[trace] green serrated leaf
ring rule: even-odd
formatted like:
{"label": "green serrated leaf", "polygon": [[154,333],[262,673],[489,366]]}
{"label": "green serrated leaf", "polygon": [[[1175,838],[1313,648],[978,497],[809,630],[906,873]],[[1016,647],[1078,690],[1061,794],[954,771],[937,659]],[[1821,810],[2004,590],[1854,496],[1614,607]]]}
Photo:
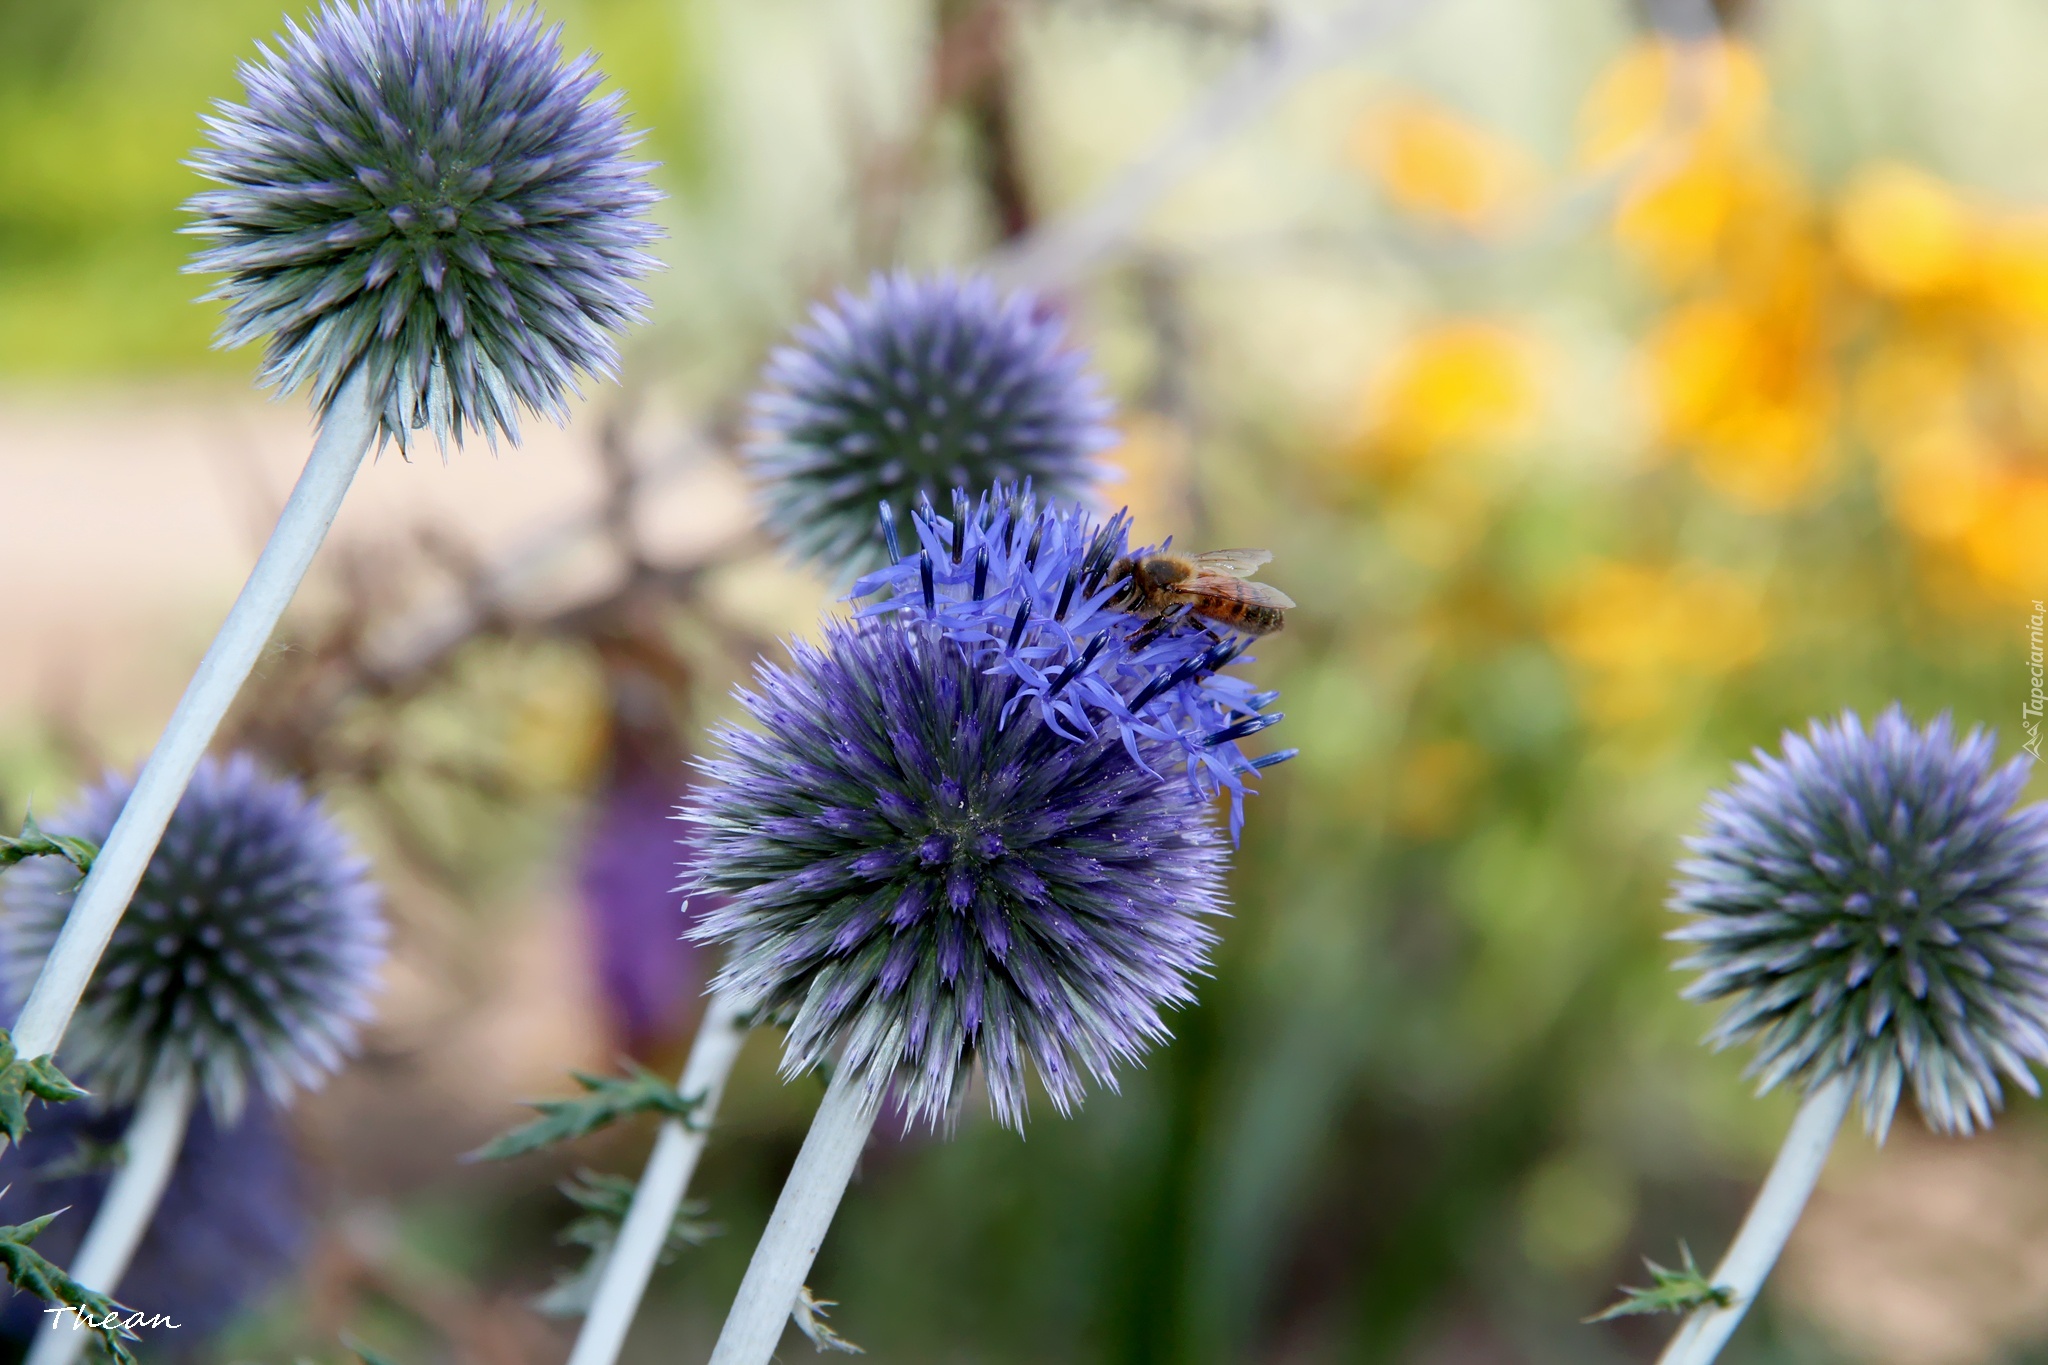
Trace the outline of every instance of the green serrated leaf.
{"label": "green serrated leaf", "polygon": [[0,1133],[17,1144],[28,1130],[27,1111],[31,1098],[53,1103],[84,1097],[87,1092],[74,1084],[58,1069],[49,1054],[28,1061],[18,1057],[8,1030],[0,1029]]}
{"label": "green serrated leaf", "polygon": [[31,814],[25,816],[22,833],[18,836],[0,836],[0,869],[34,857],[49,856],[60,857],[72,863],[82,875],[89,872],[99,850],[92,841],[72,836],[48,834],[39,827]]}
{"label": "green serrated leaf", "polygon": [[365,1365],[397,1365],[392,1359],[361,1342],[347,1333],[342,1333],[340,1340],[345,1349],[357,1356]]}
{"label": "green serrated leaf", "polygon": [[[557,1235],[557,1242],[586,1247],[590,1253],[579,1270],[560,1275],[550,1288],[529,1301],[542,1314],[559,1318],[578,1317],[587,1312],[635,1192],[635,1182],[627,1176],[579,1170],[574,1180],[562,1182],[556,1187],[584,1212]],[[684,1250],[704,1243],[721,1231],[717,1226],[697,1221],[706,1208],[700,1201],[684,1201],[678,1208],[657,1260],[666,1265]]]}
{"label": "green serrated leaf", "polygon": [[1621,1286],[1623,1298],[1603,1311],[1583,1320],[1590,1324],[1632,1315],[1663,1313],[1687,1314],[1705,1307],[1729,1307],[1735,1298],[1728,1288],[1711,1284],[1698,1267],[1688,1246],[1681,1241],[1682,1266],[1673,1271],[1645,1257],[1645,1264],[1652,1278],[1652,1286],[1646,1287]]}
{"label": "green serrated leaf", "polygon": [[131,1311],[100,1292],[88,1289],[35,1251],[30,1244],[58,1214],[53,1212],[22,1224],[0,1226],[0,1266],[15,1289],[32,1294],[55,1306],[70,1309],[95,1332],[103,1349],[119,1365],[137,1365],[126,1342],[134,1337],[119,1321]]}
{"label": "green serrated leaf", "polygon": [[556,1143],[572,1140],[639,1113],[655,1113],[680,1119],[686,1127],[692,1127],[702,1096],[680,1096],[671,1082],[629,1062],[630,1075],[622,1079],[581,1072],[570,1073],[588,1094],[574,1099],[528,1102],[528,1107],[538,1110],[542,1117],[502,1135],[467,1155],[469,1161],[500,1160],[537,1151]]}
{"label": "green serrated leaf", "polygon": [[[621,1175],[579,1170],[573,1180],[561,1182],[557,1189],[585,1212],[558,1235],[558,1242],[587,1246],[598,1252],[608,1250],[626,1216],[637,1186],[632,1178]],[[701,1201],[685,1200],[679,1205],[664,1243],[659,1262],[666,1265],[678,1252],[700,1245],[719,1234],[718,1227],[698,1221],[707,1208]]]}
{"label": "green serrated leaf", "polygon": [[837,1306],[836,1301],[821,1300],[814,1297],[808,1286],[803,1286],[790,1313],[795,1324],[812,1343],[817,1352],[833,1351],[851,1354],[864,1354],[864,1349],[842,1337],[824,1321],[827,1309]]}

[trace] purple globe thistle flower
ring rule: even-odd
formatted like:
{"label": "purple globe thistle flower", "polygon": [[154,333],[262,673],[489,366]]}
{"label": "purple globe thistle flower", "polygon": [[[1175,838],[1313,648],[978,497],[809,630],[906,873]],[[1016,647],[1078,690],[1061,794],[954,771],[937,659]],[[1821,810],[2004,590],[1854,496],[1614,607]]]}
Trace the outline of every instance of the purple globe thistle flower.
{"label": "purple globe thistle flower", "polygon": [[1161,1009],[1190,999],[1189,976],[1205,967],[1212,915],[1221,913],[1225,851],[1206,804],[1152,770],[1171,756],[1162,742],[1107,733],[1075,740],[1024,704],[1023,683],[926,621],[872,620],[827,626],[823,648],[797,644],[788,670],[763,664],[742,702],[761,729],[719,731],[724,756],[704,766],[710,779],[684,810],[701,844],[691,889],[727,896],[694,933],[729,945],[718,987],[790,1024],[783,1065],[793,1074],[838,1055],[839,1065],[892,1082],[909,1115],[935,1121],[949,1113],[970,1067],[980,1063],[998,1119],[1021,1125],[1028,1064],[1063,1113],[1081,1098],[1084,1074],[1113,1085],[1113,1068],[1166,1035]]}
{"label": "purple globe thistle flower", "polygon": [[795,553],[832,574],[861,572],[881,562],[873,535],[876,504],[885,501],[903,519],[918,497],[937,498],[957,487],[976,497],[1001,483],[1033,480],[1048,496],[1081,497],[1106,471],[1091,456],[1115,442],[1106,422],[1110,411],[1080,351],[1067,346],[1063,324],[1028,293],[1001,297],[987,279],[919,278],[900,272],[873,278],[864,298],[841,292],[834,306],[818,305],[791,344],[774,352],[753,406],[755,433],[746,450],[770,529]]}
{"label": "purple globe thistle flower", "polygon": [[[202,1111],[194,1116],[158,1208],[117,1287],[116,1298],[178,1323],[178,1330],[137,1328],[149,1359],[191,1358],[239,1314],[254,1305],[293,1271],[310,1242],[306,1174],[274,1107],[259,1101],[227,1124]],[[103,1200],[113,1170],[91,1158],[108,1153],[128,1129],[133,1113],[80,1102],[52,1107],[38,1123],[26,1148],[10,1148],[0,1161],[0,1223],[20,1222],[58,1208],[67,1209],[37,1240],[36,1249],[60,1265],[70,1265]],[[0,1335],[25,1343],[51,1330],[44,1300],[17,1291],[0,1312]]]}
{"label": "purple globe thistle flower", "polygon": [[2025,758],[1995,768],[1992,737],[1975,729],[1958,744],[1946,714],[1917,731],[1894,704],[1868,732],[1853,713],[1784,738],[1782,758],[1756,752],[1754,765],[1738,765],[1736,783],[1707,801],[1704,833],[1687,842],[1696,856],[1681,864],[1670,905],[1696,919],[1670,936],[1697,947],[1679,966],[1700,971],[1685,997],[1732,1001],[1709,1038],[1718,1046],[1749,1039],[1758,1049],[1750,1069],[1765,1089],[1791,1078],[1810,1091],[1838,1074],[1852,1083],[1869,1130],[1882,1137],[1907,1080],[1925,1120],[1937,1131],[1966,1133],[1988,1124],[2002,1100],[1999,1072],[2032,1095],[2040,1093],[2027,1063],[2048,1061],[2048,804],[2012,809],[2028,778]]}
{"label": "purple globe thistle flower", "polygon": [[1129,518],[1121,513],[1102,522],[1073,507],[1039,509],[1030,489],[1003,485],[969,505],[956,490],[952,518],[941,517],[923,500],[911,513],[921,548],[903,554],[893,513],[884,508],[883,538],[891,564],[854,584],[855,597],[876,596],[860,613],[925,621],[1017,684],[1012,706],[1031,706],[1052,731],[1077,740],[1112,735],[1142,764],[1178,761],[1185,767],[1190,794],[1199,800],[1228,793],[1233,839],[1241,831],[1246,778],[1295,754],[1292,748],[1248,759],[1239,742],[1283,719],[1264,710],[1279,696],[1220,670],[1245,661],[1247,639],[1184,616],[1155,621],[1119,608],[1109,572],[1119,558],[1162,547],[1128,547]]}
{"label": "purple globe thistle flower", "polygon": [[443,445],[469,428],[517,440],[520,406],[563,420],[578,373],[615,374],[618,355],[608,332],[643,316],[647,300],[632,281],[658,264],[641,250],[658,234],[641,216],[659,196],[647,183],[616,94],[602,96],[590,55],[564,61],[557,28],[545,28],[532,7],[489,13],[483,0],[327,0],[306,29],[289,20],[280,42],[240,68],[247,104],[220,103],[207,122],[213,140],[189,164],[220,186],[188,202],[199,220],[185,230],[214,240],[189,268],[229,277],[205,296],[227,301],[220,346],[268,337],[262,380],[290,391],[307,383],[323,416],[350,373],[365,366],[383,432],[405,449],[411,430],[430,425]]}
{"label": "purple globe thistle flower", "polygon": [[[95,971],[61,1052],[67,1069],[110,1103],[132,1104],[163,1066],[190,1065],[218,1117],[230,1122],[241,1109],[250,1080],[280,1105],[299,1087],[316,1088],[355,1046],[358,1024],[368,1017],[386,935],[377,889],[346,836],[294,782],[267,778],[247,755],[201,762]],[[0,983],[18,996],[27,994],[72,905],[76,877],[45,862],[18,867],[4,886],[5,921],[0,921]],[[100,841],[111,828],[133,784],[111,776],[50,824],[54,829]]]}

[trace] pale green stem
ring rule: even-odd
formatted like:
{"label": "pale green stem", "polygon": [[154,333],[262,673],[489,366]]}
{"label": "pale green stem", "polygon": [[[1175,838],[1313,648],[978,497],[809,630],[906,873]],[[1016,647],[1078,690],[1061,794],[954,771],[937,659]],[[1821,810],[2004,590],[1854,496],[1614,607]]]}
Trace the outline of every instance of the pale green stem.
{"label": "pale green stem", "polygon": [[672,1119],[662,1125],[617,1238],[604,1263],[599,1282],[567,1365],[614,1365],[705,1144],[725,1084],[747,1034],[739,1011],[723,992],[712,995],[676,1088],[680,1095],[697,1100],[688,1124]]}
{"label": "pale green stem", "polygon": [[1850,1104],[1852,1090],[1846,1077],[1837,1076],[1814,1089],[1802,1104],[1770,1172],[1727,1254],[1712,1274],[1710,1283],[1731,1293],[1729,1306],[1698,1309],[1687,1319],[1659,1359],[1658,1365],[1706,1365],[1714,1360],[1754,1300],[1792,1232],[1816,1184]]}
{"label": "pale green stem", "polygon": [[844,1066],[838,1070],[820,1106],[751,1261],[711,1357],[710,1365],[768,1365],[875,1122],[883,1089]]}
{"label": "pale green stem", "polygon": [[[70,1276],[86,1287],[115,1298],[121,1280],[154,1215],[177,1162],[195,1102],[196,1085],[190,1067],[178,1066],[162,1071],[141,1096],[122,1142],[124,1158],[69,1269]],[[26,1365],[71,1365],[94,1335],[83,1327],[75,1313],[51,1313],[52,1331],[37,1334]],[[155,1311],[152,1305],[127,1305],[146,1314]]]}
{"label": "pale green stem", "polygon": [[324,418],[315,446],[250,576],[195,673],[93,864],[16,1022],[12,1035],[19,1055],[33,1059],[56,1051],[80,998],[199,761],[297,589],[335,517],[376,431],[377,414],[368,401],[366,380],[360,370],[342,388]]}

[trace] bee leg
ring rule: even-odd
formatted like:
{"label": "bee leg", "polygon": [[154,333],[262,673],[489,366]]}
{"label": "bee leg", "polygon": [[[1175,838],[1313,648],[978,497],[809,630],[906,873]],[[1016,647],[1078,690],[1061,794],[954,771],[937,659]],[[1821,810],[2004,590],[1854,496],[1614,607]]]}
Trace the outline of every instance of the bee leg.
{"label": "bee leg", "polygon": [[1169,618],[1165,615],[1153,617],[1150,621],[1130,636],[1126,646],[1131,649],[1140,649],[1150,644],[1163,633]]}

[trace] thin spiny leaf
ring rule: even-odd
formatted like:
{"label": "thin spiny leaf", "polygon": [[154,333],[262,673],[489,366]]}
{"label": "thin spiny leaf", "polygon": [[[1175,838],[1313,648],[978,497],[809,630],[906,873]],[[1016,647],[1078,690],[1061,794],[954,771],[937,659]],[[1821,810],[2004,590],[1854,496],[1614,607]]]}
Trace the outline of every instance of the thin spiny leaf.
{"label": "thin spiny leaf", "polygon": [[1688,1314],[1704,1307],[1729,1307],[1733,1301],[1732,1290],[1710,1283],[1698,1267],[1688,1246],[1681,1241],[1682,1266],[1675,1271],[1644,1258],[1653,1281],[1649,1287],[1621,1286],[1623,1298],[1599,1313],[1584,1319],[1585,1323],[1597,1323],[1625,1316],[1664,1313]]}
{"label": "thin spiny leaf", "polygon": [[88,1093],[73,1083],[57,1068],[50,1054],[29,1060],[18,1057],[8,1030],[0,1029],[0,1131],[10,1141],[18,1143],[28,1130],[27,1110],[31,1098],[56,1103],[83,1097]]}
{"label": "thin spiny leaf", "polygon": [[42,830],[31,814],[24,817],[22,833],[18,836],[0,836],[0,868],[4,868],[34,857],[57,857],[71,862],[81,875],[88,873],[99,851],[97,845],[90,840],[66,835],[53,835]]}
{"label": "thin spiny leaf", "polygon": [[463,1158],[470,1161],[500,1160],[537,1151],[554,1144],[579,1138],[628,1117],[644,1113],[656,1113],[679,1119],[690,1127],[701,1098],[680,1096],[670,1081],[628,1062],[629,1075],[621,1079],[577,1071],[570,1073],[587,1094],[578,1098],[527,1102],[543,1116],[499,1136]]}
{"label": "thin spiny leaf", "polygon": [[51,1213],[21,1224],[0,1226],[0,1265],[13,1288],[36,1296],[47,1302],[70,1310],[96,1333],[106,1351],[118,1365],[137,1365],[126,1342],[134,1337],[120,1322],[131,1311],[103,1294],[85,1287],[33,1249],[30,1244],[58,1214]]}

